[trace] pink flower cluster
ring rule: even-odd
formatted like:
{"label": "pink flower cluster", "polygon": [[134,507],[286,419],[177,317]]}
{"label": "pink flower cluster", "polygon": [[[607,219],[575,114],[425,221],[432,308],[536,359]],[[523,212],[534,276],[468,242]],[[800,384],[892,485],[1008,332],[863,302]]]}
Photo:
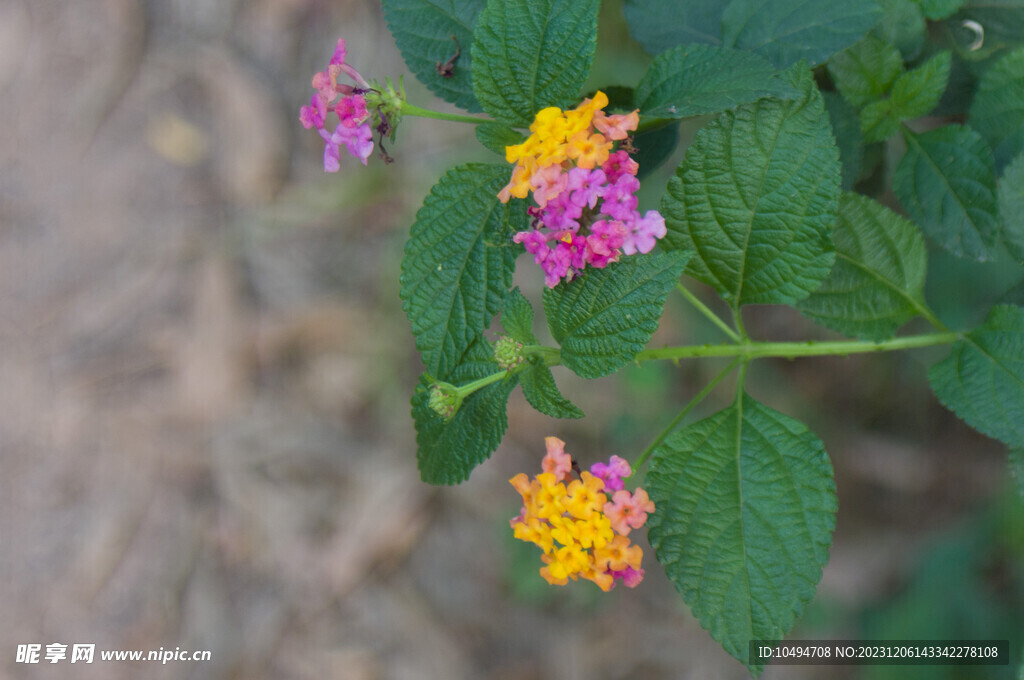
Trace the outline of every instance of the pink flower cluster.
{"label": "pink flower cluster", "polygon": [[[317,91],[312,97],[309,105],[301,107],[299,120],[306,129],[316,128],[325,141],[324,168],[326,172],[337,172],[340,167],[340,148],[343,144],[350,154],[359,159],[364,166],[374,147],[369,113],[363,94],[371,87],[354,68],[345,62],[347,52],[345,40],[339,39],[327,69],[313,75],[312,84]],[[339,118],[339,123],[332,134],[325,129],[329,106]],[[358,87],[338,83],[338,78],[343,72],[355,81]]]}
{"label": "pink flower cluster", "polygon": [[655,209],[639,214],[636,193],[640,185],[636,175],[639,166],[624,149],[608,154],[607,160],[599,167],[588,169],[576,166],[566,170],[558,164],[541,168],[532,175],[530,182],[536,206],[528,209],[534,220],[534,229],[514,235],[514,241],[521,243],[545,272],[545,284],[552,288],[562,279],[569,280],[587,265],[602,269],[622,256],[650,252],[667,231],[663,218]]}

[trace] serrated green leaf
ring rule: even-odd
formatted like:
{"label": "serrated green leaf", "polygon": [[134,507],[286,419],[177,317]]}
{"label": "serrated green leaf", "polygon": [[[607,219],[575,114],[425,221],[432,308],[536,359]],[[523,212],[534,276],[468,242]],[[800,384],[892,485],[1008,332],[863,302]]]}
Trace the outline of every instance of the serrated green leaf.
{"label": "serrated green leaf", "polygon": [[550,106],[566,107],[577,102],[590,68],[596,45],[597,14],[600,0],[491,0],[478,18],[472,51],[474,61],[473,86],[477,100],[495,120],[515,126],[530,126],[538,110]]}
{"label": "serrated green leaf", "polygon": [[890,97],[894,114],[900,121],[927,115],[936,107],[948,83],[951,63],[951,52],[945,51],[935,55],[916,68],[901,74],[893,84]]}
{"label": "serrated green leaf", "polygon": [[[412,415],[417,435],[417,460],[422,479],[425,483],[451,485],[465,481],[475,467],[489,458],[499,445],[508,426],[506,409],[507,401],[517,382],[517,376],[511,376],[502,381],[483,388],[466,397],[458,411],[450,420],[446,421],[428,407],[429,391],[432,380],[423,375],[412,397]],[[459,386],[502,370],[492,360],[493,348],[482,338],[469,348],[458,366],[453,369],[446,381]]]}
{"label": "serrated green leaf", "polygon": [[845,100],[855,107],[860,108],[882,97],[903,70],[903,62],[900,53],[890,44],[874,36],[868,35],[855,44],[832,57],[827,64],[827,68],[837,88]]}
{"label": "serrated green leaf", "polygon": [[648,521],[648,537],[658,560],[703,627],[732,655],[758,674],[762,667],[748,663],[748,643],[754,639],[783,639],[812,597],[828,558],[837,506],[832,468],[821,441],[802,424],[744,395],[741,402],[670,436],[654,455],[645,486],[657,509]]}
{"label": "serrated green leaf", "polygon": [[973,428],[1012,447],[1024,447],[1024,308],[1007,305],[998,305],[991,310],[983,324],[954,344],[950,356],[930,368],[929,379],[933,391],[942,403]]}
{"label": "serrated green leaf", "polygon": [[872,30],[873,34],[895,47],[908,62],[917,56],[923,46],[926,39],[926,21],[918,5],[912,0],[879,0],[883,10],[881,19]]}
{"label": "serrated green leaf", "polygon": [[502,305],[501,323],[506,333],[516,341],[525,344],[535,345],[539,343],[532,330],[534,315],[532,307],[527,299],[523,296],[518,287],[506,292]]}
{"label": "serrated green leaf", "polygon": [[884,99],[869,103],[860,112],[860,123],[862,135],[866,143],[882,142],[894,135],[900,129],[900,122],[893,112],[891,99]]}
{"label": "serrated green leaf", "polygon": [[677,0],[626,0],[623,11],[632,36],[649,54],[655,55],[677,46],[690,43],[720,45],[722,36],[722,13],[727,3],[720,0],[690,0],[682,3]]}
{"label": "serrated green leaf", "polygon": [[1003,220],[1002,231],[1003,241],[1011,255],[1015,258],[1017,262],[1024,263],[1024,154],[1020,154],[1005,170],[998,184],[1000,212]]}
{"label": "serrated green leaf", "polygon": [[475,126],[475,135],[483,146],[504,158],[506,157],[506,147],[523,143],[525,135],[505,125],[498,123],[483,123]]}
{"label": "serrated green leaf", "polygon": [[[478,112],[482,110],[473,93],[471,75],[473,70],[470,49],[476,17],[486,4],[486,0],[383,0],[384,17],[407,66],[430,90],[443,99],[472,112]],[[437,64],[444,64],[455,55],[457,49],[459,53],[448,78],[438,72]]]}
{"label": "serrated green leaf", "polygon": [[826,3],[815,0],[731,0],[722,13],[723,45],[759,53],[781,69],[803,60],[815,65],[823,63],[831,56],[855,43],[881,19],[881,11],[875,0],[836,0]]}
{"label": "serrated green leaf", "polygon": [[1015,479],[1017,490],[1024,499],[1024,448],[1011,448],[1008,452],[1008,460],[1012,474]]}
{"label": "serrated green leaf", "polygon": [[550,369],[542,364],[535,364],[519,374],[520,382],[525,397],[532,407],[538,411],[551,417],[563,419],[576,419],[584,417],[584,412],[563,396],[559,390]]}
{"label": "serrated green leaf", "polygon": [[820,288],[798,304],[798,309],[816,322],[846,335],[877,341],[889,339],[903,323],[926,309],[923,293],[927,268],[926,246],[916,226],[870,198],[846,192],[840,200],[839,217],[834,233],[836,261],[830,276]]}
{"label": "serrated green leaf", "polygon": [[669,232],[663,242],[666,247],[696,251],[687,269],[694,277],[714,287],[733,306],[755,303],[791,303],[805,297],[827,277],[834,259],[830,233],[837,214],[840,169],[838,154],[822,100],[809,71],[802,69],[790,82],[803,94],[793,101],[763,100],[724,113],[700,131],[671,181],[660,205]]}
{"label": "serrated green leaf", "polygon": [[984,261],[992,258],[999,231],[999,222],[994,165],[991,151],[978,133],[967,127],[948,125],[919,135],[905,131],[908,149],[893,173],[893,191],[910,216],[928,236],[946,250],[958,256]]}
{"label": "serrated green leaf", "polygon": [[668,292],[674,288],[690,254],[685,252],[629,255],[603,269],[588,268],[575,280],[544,290],[543,304],[549,327],[554,338],[561,346],[561,357],[564,365],[582,377],[595,378],[610,374],[627,364],[643,349],[657,328]]}
{"label": "serrated green leaf", "polygon": [[979,132],[991,147],[995,148],[1003,143],[1007,138],[1021,135],[1024,128],[1024,48],[1020,48],[1000,58],[986,70],[981,79],[970,109],[969,121],[972,128]]}
{"label": "serrated green leaf", "polygon": [[964,4],[964,0],[917,0],[919,6],[924,16],[931,20],[942,20],[952,15]]}
{"label": "serrated green leaf", "polygon": [[859,178],[863,164],[864,154],[864,142],[860,127],[860,121],[855,109],[836,92],[822,92],[823,99],[838,149],[841,163],[841,187],[845,190],[851,190]]}
{"label": "serrated green leaf", "polygon": [[433,188],[418,213],[410,232],[402,263],[400,295],[420,354],[427,371],[439,379],[445,379],[467,349],[486,328],[499,309],[505,292],[511,284],[516,257],[522,249],[511,241],[512,233],[528,228],[524,202],[516,200],[502,205],[496,195],[508,181],[509,168],[503,165],[467,164],[449,171]]}
{"label": "serrated green leaf", "polygon": [[642,114],[654,117],[682,118],[717,112],[766,97],[788,98],[796,95],[792,87],[776,77],[776,69],[767,61],[756,54],[707,45],[682,45],[657,56],[636,88],[635,101]]}

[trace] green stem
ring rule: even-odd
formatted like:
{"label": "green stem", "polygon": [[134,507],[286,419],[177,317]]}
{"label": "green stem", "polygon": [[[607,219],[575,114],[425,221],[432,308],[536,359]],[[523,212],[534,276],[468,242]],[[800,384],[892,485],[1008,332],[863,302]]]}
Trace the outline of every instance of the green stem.
{"label": "green stem", "polygon": [[740,308],[736,306],[733,310],[733,320],[739,334],[743,340],[749,342],[749,337],[745,329]]}
{"label": "green stem", "polygon": [[412,116],[463,123],[476,124],[495,122],[493,119],[486,117],[477,117],[459,114],[436,111],[419,107],[406,101],[401,101],[401,112],[403,116]]}
{"label": "green stem", "polygon": [[642,350],[636,357],[637,362],[662,359],[675,360],[687,358],[736,356],[748,360],[765,357],[793,358],[803,356],[819,356],[834,355],[845,356],[850,354],[901,350],[953,343],[961,336],[951,331],[901,337],[881,342],[855,341],[759,342],[744,342],[740,344],[684,346]]}
{"label": "green stem", "polygon": [[742,359],[737,357],[698,393],[640,455],[633,467],[631,476],[644,465],[649,457],[657,447],[661,445],[668,436],[691,410],[701,403],[719,382],[726,377]]}
{"label": "green stem", "polygon": [[741,342],[740,336],[734,331],[716,314],[701,301],[681,283],[677,283],[677,288],[684,297],[699,311],[735,342]]}

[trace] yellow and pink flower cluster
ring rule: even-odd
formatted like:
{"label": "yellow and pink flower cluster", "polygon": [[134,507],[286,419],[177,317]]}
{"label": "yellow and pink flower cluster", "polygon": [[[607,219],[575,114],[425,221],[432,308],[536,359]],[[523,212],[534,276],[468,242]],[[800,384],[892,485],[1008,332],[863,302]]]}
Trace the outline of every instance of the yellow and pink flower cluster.
{"label": "yellow and pink flower cluster", "polygon": [[[632,474],[628,462],[615,455],[608,464],[597,463],[588,471],[578,472],[578,479],[572,479],[575,466],[562,440],[548,436],[545,440],[547,452],[542,462],[543,471],[532,479],[522,472],[509,481],[524,499],[520,515],[510,521],[515,538],[535,544],[543,550],[541,574],[551,585],[564,585],[571,579],[585,578],[594,582],[604,591],[610,591],[618,580],[631,588],[640,583],[644,574],[641,564],[643,553],[640,547],[632,544],[628,536],[631,530],[641,528],[655,508],[643,488],[631,493],[624,489],[623,478]],[[612,493],[611,501],[606,492]]]}

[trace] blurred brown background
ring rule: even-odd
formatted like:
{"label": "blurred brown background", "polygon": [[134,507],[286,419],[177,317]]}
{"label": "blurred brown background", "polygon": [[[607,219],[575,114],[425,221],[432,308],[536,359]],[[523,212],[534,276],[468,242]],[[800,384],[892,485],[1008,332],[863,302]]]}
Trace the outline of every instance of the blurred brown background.
{"label": "blurred brown background", "polygon": [[[350,62],[371,79],[403,74],[412,101],[443,109],[406,71],[375,2],[359,0],[0,0],[0,678],[409,679],[745,678],[747,673],[699,628],[646,547],[647,579],[639,589],[602,596],[589,582],[551,590],[537,576],[538,556],[511,541],[506,520],[519,509],[507,478],[538,466],[544,435],[558,434],[585,462],[640,450],[717,368],[654,366],[590,384],[559,370],[557,380],[589,416],[577,423],[557,423],[530,411],[517,391],[510,405],[510,432],[498,453],[461,487],[434,489],[419,482],[407,399],[420,368],[398,298],[398,264],[408,226],[422,198],[446,167],[487,157],[466,126],[406,120],[387,167],[375,157],[367,170],[348,157],[337,176],[321,173],[321,140],[296,122],[314,71],[323,68],[338,36],[348,38]],[[836,466],[841,508],[833,554],[803,636],[857,637],[863,606],[896,598],[921,560],[919,549],[1001,493],[1007,473],[1001,450],[949,418],[927,395],[921,361],[874,357],[770,364],[751,378],[754,395],[810,424],[827,443]],[[96,643],[94,664],[16,664],[18,643]],[[102,663],[99,649],[211,649],[210,662]],[[748,326],[763,337],[801,338],[815,331],[780,310],[756,310]],[[719,341],[678,301],[671,302],[665,326],[695,329],[665,339]],[[854,677],[849,669],[771,668],[762,677]],[[518,278],[536,296],[540,278],[523,266]]]}

